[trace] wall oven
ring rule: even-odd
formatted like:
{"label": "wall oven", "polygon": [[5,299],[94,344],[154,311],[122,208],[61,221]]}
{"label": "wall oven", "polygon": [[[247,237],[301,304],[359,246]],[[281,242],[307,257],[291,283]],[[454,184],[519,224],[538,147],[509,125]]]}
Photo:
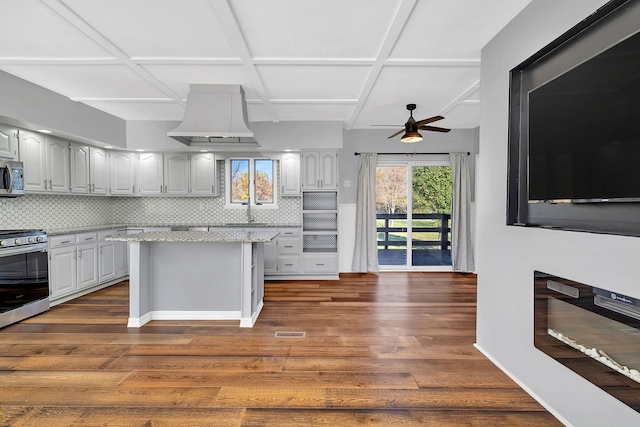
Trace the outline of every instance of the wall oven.
{"label": "wall oven", "polygon": [[24,175],[23,164],[22,162],[0,159],[0,197],[13,197],[22,196],[25,194],[24,187]]}
{"label": "wall oven", "polygon": [[47,235],[41,230],[0,230],[0,328],[48,310],[50,306],[49,301],[49,289],[47,243]]}

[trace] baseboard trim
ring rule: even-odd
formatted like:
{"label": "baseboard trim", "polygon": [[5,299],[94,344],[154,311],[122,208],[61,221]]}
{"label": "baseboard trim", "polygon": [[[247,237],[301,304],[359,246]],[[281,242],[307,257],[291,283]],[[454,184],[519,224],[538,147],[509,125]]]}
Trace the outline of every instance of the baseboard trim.
{"label": "baseboard trim", "polygon": [[574,427],[574,425],[567,420],[560,414],[550,405],[543,399],[523,383],[480,346],[476,343],[474,343],[474,347],[477,349],[495,365],[502,371],[535,400],[539,403],[550,413],[567,427]]}

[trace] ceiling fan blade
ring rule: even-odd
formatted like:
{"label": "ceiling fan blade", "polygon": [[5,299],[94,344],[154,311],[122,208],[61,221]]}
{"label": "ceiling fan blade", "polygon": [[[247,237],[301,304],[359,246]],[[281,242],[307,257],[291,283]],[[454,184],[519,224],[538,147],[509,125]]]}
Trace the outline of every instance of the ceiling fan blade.
{"label": "ceiling fan blade", "polygon": [[415,122],[415,125],[419,127],[420,126],[430,123],[440,120],[445,119],[443,118],[445,117],[437,115],[439,116],[435,116],[425,119]]}
{"label": "ceiling fan blade", "polygon": [[441,132],[449,132],[451,129],[439,127],[431,126],[420,126],[419,129],[421,130],[425,130]]}
{"label": "ceiling fan blade", "polygon": [[387,139],[393,138],[394,137],[406,131],[404,130],[406,129],[403,129],[387,137]]}

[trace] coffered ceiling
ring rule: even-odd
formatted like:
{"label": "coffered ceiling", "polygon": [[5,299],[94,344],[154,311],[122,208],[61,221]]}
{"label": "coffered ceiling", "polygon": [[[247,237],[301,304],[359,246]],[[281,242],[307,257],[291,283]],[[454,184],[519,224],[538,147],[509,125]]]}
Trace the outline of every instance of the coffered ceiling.
{"label": "coffered ceiling", "polygon": [[245,89],[250,121],[343,121],[345,129],[367,129],[374,125],[403,124],[407,119],[406,103],[417,103],[416,119],[441,114],[447,118],[437,125],[454,128],[472,128],[479,125],[480,50],[490,39],[531,1],[528,0],[31,0],[2,0],[3,35],[0,39],[0,70],[1,70],[126,120],[182,120],[189,84],[240,84]]}

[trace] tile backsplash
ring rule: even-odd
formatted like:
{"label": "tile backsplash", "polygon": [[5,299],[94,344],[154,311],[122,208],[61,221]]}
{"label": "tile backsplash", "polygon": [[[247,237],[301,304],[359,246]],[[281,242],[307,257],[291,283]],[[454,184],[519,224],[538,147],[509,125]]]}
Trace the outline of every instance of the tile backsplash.
{"label": "tile backsplash", "polygon": [[[112,197],[60,195],[27,195],[19,198],[0,198],[0,229],[57,228],[118,223],[131,224],[197,224],[225,222],[241,222],[246,220],[246,211],[242,209],[232,209],[224,208],[224,197]],[[252,209],[256,222],[279,223],[301,223],[301,199],[297,197],[278,197],[278,209]]]}

